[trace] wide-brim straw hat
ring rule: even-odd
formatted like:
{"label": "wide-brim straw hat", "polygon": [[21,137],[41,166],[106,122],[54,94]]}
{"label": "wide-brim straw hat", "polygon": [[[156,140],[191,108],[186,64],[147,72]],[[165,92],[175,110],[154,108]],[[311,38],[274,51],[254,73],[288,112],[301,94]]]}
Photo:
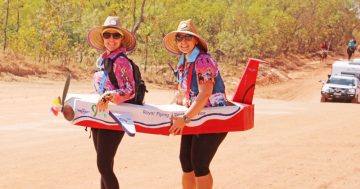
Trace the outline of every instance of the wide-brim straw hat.
{"label": "wide-brim straw hat", "polygon": [[123,35],[123,38],[120,46],[126,48],[127,51],[131,51],[135,48],[136,44],[136,40],[133,34],[126,29],[121,27],[119,19],[119,17],[115,16],[108,16],[102,26],[98,26],[93,28],[88,32],[87,39],[89,45],[96,49],[101,50],[105,50],[104,42],[102,36],[102,32],[105,30],[103,29],[112,28],[116,30],[121,34]]}
{"label": "wide-brim straw hat", "polygon": [[182,21],[181,21],[177,29],[177,30],[171,32],[166,35],[165,36],[163,39],[163,46],[170,52],[179,55],[183,53],[178,49],[177,44],[175,38],[176,38],[176,34],[179,33],[189,34],[194,36],[197,38],[198,38],[200,49],[204,50],[206,52],[208,51],[208,47],[206,42],[199,34],[194,23],[193,23],[191,19],[186,20]]}

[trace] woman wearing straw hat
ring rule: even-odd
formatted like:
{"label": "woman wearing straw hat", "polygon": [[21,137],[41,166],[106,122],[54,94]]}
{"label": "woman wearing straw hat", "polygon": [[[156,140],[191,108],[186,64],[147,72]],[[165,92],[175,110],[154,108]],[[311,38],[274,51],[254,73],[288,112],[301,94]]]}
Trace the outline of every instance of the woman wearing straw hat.
{"label": "woman wearing straw hat", "polygon": [[[96,65],[98,71],[94,73],[93,81],[96,92],[100,94],[101,96],[96,106],[97,110],[101,112],[106,110],[109,102],[119,104],[133,98],[135,93],[135,84],[131,64],[124,54],[134,49],[136,45],[136,41],[133,35],[127,30],[120,27],[119,18],[115,16],[108,16],[103,25],[91,29],[88,33],[87,38],[89,45],[98,50],[103,52],[98,59]],[[123,131],[108,130],[102,129],[92,129],[94,146],[97,153],[97,163],[98,169],[101,175],[101,189],[119,189],[119,184],[113,170],[114,159],[117,149],[124,135]]]}
{"label": "woman wearing straw hat", "polygon": [[[204,107],[226,106],[225,87],[216,63],[207,52],[208,49],[206,41],[200,36],[193,22],[190,18],[189,20],[181,21],[177,30],[169,33],[163,38],[163,44],[166,49],[173,54],[180,55],[180,59],[177,68],[178,93],[176,103],[187,106],[188,109],[183,116],[173,117],[172,120],[173,123],[169,131],[173,135],[181,134],[185,124],[190,122],[192,118],[196,116]],[[207,189],[212,188],[213,182],[212,176],[209,169],[209,166],[219,146],[228,133],[208,133],[210,134],[182,135],[181,139],[180,154],[180,160],[183,172],[182,179],[182,185],[184,189],[190,188]],[[180,98],[185,96],[185,100]]]}

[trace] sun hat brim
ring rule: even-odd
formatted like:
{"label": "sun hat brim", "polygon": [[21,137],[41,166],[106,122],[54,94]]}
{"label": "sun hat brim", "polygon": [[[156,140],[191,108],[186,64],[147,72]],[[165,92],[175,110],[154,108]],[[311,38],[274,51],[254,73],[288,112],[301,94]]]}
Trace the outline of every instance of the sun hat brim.
{"label": "sun hat brim", "polygon": [[200,36],[190,31],[173,31],[169,33],[163,38],[163,46],[170,52],[177,55],[181,55],[182,53],[178,48],[175,40],[176,34],[180,33],[189,34],[195,36],[199,41],[199,45],[202,47],[200,48],[206,52],[208,51],[208,47],[206,41]]}
{"label": "sun hat brim", "polygon": [[123,38],[120,46],[126,48],[127,51],[131,51],[135,48],[136,44],[136,39],[134,35],[126,29],[114,27],[110,27],[98,26],[99,27],[95,27],[90,30],[89,31],[87,37],[88,44],[92,47],[98,50],[105,50],[104,42],[102,36],[101,37],[102,31],[106,28],[113,28],[120,31],[123,35]]}

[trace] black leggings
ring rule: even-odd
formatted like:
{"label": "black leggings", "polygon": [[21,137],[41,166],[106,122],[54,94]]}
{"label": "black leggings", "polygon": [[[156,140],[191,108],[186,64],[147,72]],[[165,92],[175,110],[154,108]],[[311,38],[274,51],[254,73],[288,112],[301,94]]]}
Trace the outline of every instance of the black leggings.
{"label": "black leggings", "polygon": [[119,189],[119,184],[113,170],[114,160],[115,155],[118,147],[124,135],[124,131],[119,131],[100,129],[91,129],[93,137],[94,146],[97,153],[97,163],[98,169],[101,175],[101,189]]}
{"label": "black leggings", "polygon": [[183,172],[187,172],[186,173],[194,171],[196,177],[204,176],[210,173],[209,167],[212,160],[219,146],[224,139],[228,133],[217,133],[215,134],[209,134],[187,135],[183,135],[181,138],[180,156],[180,160]]}

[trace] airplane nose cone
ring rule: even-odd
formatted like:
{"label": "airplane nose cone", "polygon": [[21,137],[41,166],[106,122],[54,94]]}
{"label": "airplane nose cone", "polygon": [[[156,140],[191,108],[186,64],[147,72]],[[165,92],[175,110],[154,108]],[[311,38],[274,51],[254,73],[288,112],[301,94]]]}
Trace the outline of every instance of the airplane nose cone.
{"label": "airplane nose cone", "polygon": [[64,105],[62,113],[63,113],[65,119],[69,121],[72,121],[73,120],[75,115],[73,110],[71,106],[69,105]]}

